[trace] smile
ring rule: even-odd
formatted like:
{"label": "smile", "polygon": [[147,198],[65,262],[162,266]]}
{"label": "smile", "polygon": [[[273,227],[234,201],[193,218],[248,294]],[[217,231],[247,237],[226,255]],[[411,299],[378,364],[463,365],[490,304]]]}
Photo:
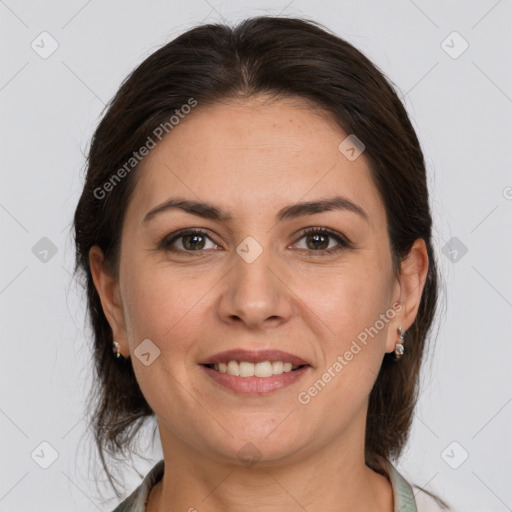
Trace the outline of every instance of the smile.
{"label": "smile", "polygon": [[221,373],[247,378],[248,377],[257,377],[264,378],[282,374],[297,370],[303,365],[294,365],[290,362],[276,361],[265,361],[254,363],[246,361],[240,361],[233,360],[225,362],[221,362],[217,364],[211,364],[205,365]]}
{"label": "smile", "polygon": [[198,365],[218,390],[227,389],[238,394],[253,396],[267,394],[279,390],[296,382],[305,375],[310,373],[314,370],[307,360],[295,354],[279,350],[268,348],[256,351],[239,348],[220,352],[205,357]]}
{"label": "smile", "polygon": [[[271,362],[267,361],[256,363],[240,362],[232,360],[227,363],[209,364],[203,364],[198,366],[214,381],[214,385],[220,386],[219,389],[227,389],[239,395],[250,396],[256,396],[265,395],[277,391],[293,384],[313,369],[309,365],[291,366],[291,363],[276,361]],[[242,375],[228,373],[231,371],[241,373]],[[276,369],[274,374],[274,364]],[[218,365],[218,369],[214,368]]]}

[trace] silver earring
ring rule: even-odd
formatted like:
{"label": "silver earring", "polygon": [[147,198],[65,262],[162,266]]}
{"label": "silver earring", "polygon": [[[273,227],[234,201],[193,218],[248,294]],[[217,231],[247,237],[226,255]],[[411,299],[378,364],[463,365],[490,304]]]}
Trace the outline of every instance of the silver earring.
{"label": "silver earring", "polygon": [[120,345],[118,342],[114,341],[113,342],[113,352],[117,358],[125,357],[121,354],[120,349]]}
{"label": "silver earring", "polygon": [[405,336],[403,332],[402,331],[402,327],[398,327],[399,338],[400,338],[395,347],[395,356],[397,360],[401,358],[404,352],[404,344],[403,346]]}

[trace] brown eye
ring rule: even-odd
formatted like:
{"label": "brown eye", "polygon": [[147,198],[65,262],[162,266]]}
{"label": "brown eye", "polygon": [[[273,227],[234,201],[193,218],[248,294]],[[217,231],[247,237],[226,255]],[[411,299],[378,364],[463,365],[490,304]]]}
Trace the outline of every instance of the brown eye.
{"label": "brown eye", "polygon": [[188,235],[182,236],[182,244],[185,249],[190,250],[196,250],[204,248],[205,241],[205,237],[202,235],[195,234],[193,235]]}
{"label": "brown eye", "polygon": [[305,239],[305,248],[300,248],[310,252],[316,252],[321,253],[318,255],[327,254],[332,254],[347,248],[351,248],[352,244],[346,239],[339,234],[323,228],[311,228],[304,231],[300,240]]}
{"label": "brown eye", "polygon": [[204,231],[199,229],[188,229],[186,230],[182,230],[166,238],[161,242],[160,247],[162,249],[168,251],[199,252],[210,247],[205,247],[208,241],[212,242],[213,248],[218,247]]}
{"label": "brown eye", "polygon": [[315,250],[318,249],[327,249],[329,245],[329,236],[324,234],[310,234],[306,236],[308,248]]}

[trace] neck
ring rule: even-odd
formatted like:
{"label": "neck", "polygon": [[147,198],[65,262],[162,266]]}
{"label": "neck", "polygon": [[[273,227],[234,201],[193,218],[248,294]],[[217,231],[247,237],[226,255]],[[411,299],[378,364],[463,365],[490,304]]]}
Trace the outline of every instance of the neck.
{"label": "neck", "polygon": [[364,462],[364,440],[347,439],[343,442],[331,443],[307,454],[302,453],[292,461],[273,463],[260,461],[251,467],[219,462],[218,458],[207,456],[184,444],[169,431],[160,429],[165,463],[164,478],[153,488],[146,512],[167,512],[182,511],[219,512],[225,510],[244,510],[250,506],[251,511],[280,512],[295,512],[301,508],[310,512],[333,510],[338,512],[359,511],[392,512],[394,507],[391,485],[387,478],[366,466]]}

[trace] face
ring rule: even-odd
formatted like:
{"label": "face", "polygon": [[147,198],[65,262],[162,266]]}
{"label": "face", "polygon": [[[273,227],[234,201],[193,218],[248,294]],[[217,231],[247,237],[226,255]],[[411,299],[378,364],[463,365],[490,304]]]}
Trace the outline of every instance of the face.
{"label": "face", "polygon": [[[162,443],[197,451],[213,459],[235,462],[247,455],[272,463],[310,455],[344,440],[363,440],[368,397],[385,353],[394,351],[398,325],[409,326],[415,314],[413,306],[399,311],[396,302],[405,298],[401,283],[392,268],[384,205],[372,181],[364,152],[353,161],[337,148],[347,135],[315,110],[291,101],[263,102],[260,97],[194,109],[146,158],[123,222],[119,277],[110,302],[103,291],[101,300],[123,354],[130,355],[140,388],[158,418]],[[335,200],[339,202],[304,208],[299,205]],[[154,210],[172,199],[182,205]],[[236,372],[256,371],[257,377],[236,376]]]}

